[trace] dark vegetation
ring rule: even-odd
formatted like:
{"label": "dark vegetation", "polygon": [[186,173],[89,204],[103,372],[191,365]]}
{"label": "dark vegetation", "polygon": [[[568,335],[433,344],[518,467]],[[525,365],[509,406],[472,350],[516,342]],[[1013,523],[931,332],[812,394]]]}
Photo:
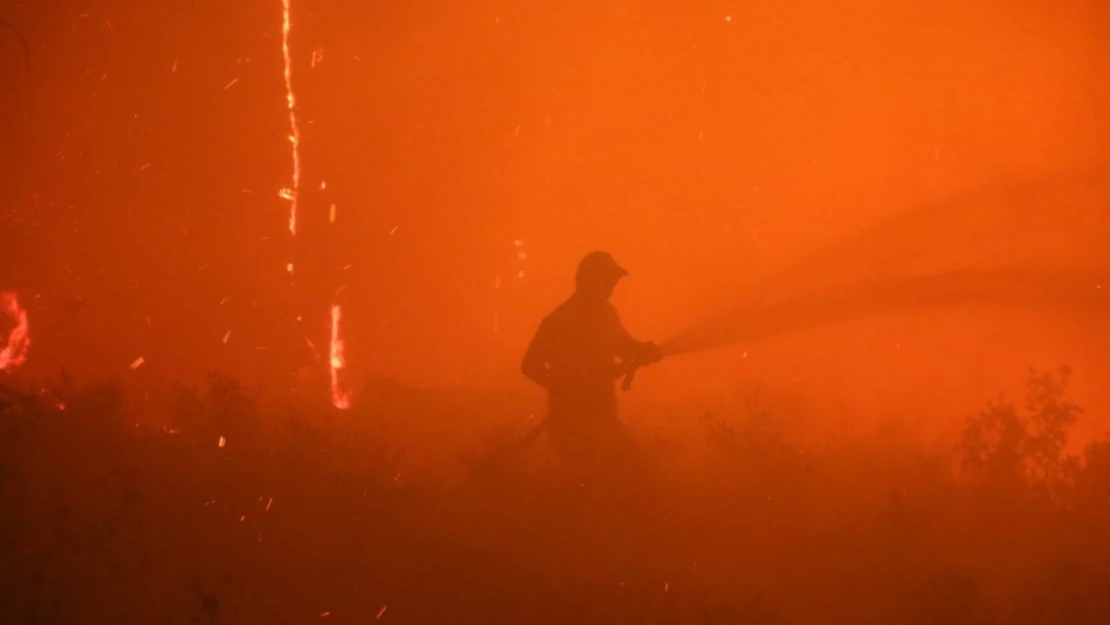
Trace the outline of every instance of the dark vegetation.
{"label": "dark vegetation", "polygon": [[953,445],[929,444],[891,427],[867,436],[847,436],[801,447],[755,399],[736,414],[702,417],[709,458],[688,470],[683,445],[645,435],[644,448],[653,470],[640,486],[615,492],[591,485],[567,484],[560,473],[500,455],[510,436],[498,430],[459,461],[467,473],[454,482],[398,474],[399,452],[362,424],[386,417],[374,414],[269,414],[232,380],[215,376],[203,392],[179,389],[164,428],[134,423],[118,384],[75,385],[65,379],[46,397],[0,396],[0,623],[39,625],[59,623],[690,623],[1110,624],[1110,441],[1093,442],[1073,454],[1067,436],[1081,409],[1067,400],[1068,370],[1030,375],[1020,402],[1001,397],[967,420],[962,439]]}

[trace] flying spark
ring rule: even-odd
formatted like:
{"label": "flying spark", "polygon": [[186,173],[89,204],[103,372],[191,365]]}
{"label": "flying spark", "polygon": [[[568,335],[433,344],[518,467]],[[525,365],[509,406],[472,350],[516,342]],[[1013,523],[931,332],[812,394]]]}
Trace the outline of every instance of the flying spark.
{"label": "flying spark", "polygon": [[8,334],[7,339],[0,350],[0,371],[10,371],[20,366],[25,362],[30,343],[27,313],[20,307],[15,293],[9,292],[0,292],[0,313],[10,318],[15,322],[15,326]]}
{"label": "flying spark", "polygon": [[342,410],[349,408],[350,402],[349,394],[341,388],[339,379],[340,371],[346,367],[344,355],[344,343],[340,336],[341,309],[339,305],[333,305],[331,309],[330,371],[332,400],[335,407]]}
{"label": "flying spark", "polygon": [[220,436],[218,440],[218,447],[221,448],[225,447],[227,442],[225,437],[224,436]]}
{"label": "flying spark", "polygon": [[140,356],[130,364],[129,368],[132,370],[135,370],[144,364],[145,361],[143,357]]}

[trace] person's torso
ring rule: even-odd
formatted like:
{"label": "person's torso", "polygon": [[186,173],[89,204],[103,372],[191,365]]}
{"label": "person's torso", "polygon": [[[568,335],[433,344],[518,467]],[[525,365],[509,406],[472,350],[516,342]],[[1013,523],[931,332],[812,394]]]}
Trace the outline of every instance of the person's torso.
{"label": "person's torso", "polygon": [[553,409],[606,410],[615,405],[615,362],[622,333],[618,317],[614,308],[607,302],[594,302],[572,297],[547,317],[552,340],[548,355],[549,378],[549,391]]}

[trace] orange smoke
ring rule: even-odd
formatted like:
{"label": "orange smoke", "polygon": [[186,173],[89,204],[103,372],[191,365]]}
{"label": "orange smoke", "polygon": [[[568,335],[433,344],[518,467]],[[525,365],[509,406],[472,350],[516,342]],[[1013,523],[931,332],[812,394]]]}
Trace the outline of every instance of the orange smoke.
{"label": "orange smoke", "polygon": [[15,326],[9,333],[0,351],[0,371],[11,371],[25,363],[30,344],[28,321],[26,311],[20,307],[16,295],[11,292],[0,292],[0,313],[11,318],[15,322]]}

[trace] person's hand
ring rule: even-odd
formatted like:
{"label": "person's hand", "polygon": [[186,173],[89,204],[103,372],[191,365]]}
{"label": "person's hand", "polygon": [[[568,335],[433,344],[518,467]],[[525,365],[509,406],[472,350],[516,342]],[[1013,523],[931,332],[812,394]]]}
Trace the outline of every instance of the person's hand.
{"label": "person's hand", "polygon": [[642,353],[641,358],[648,364],[660,362],[663,358],[663,354],[660,348],[653,342],[648,342],[642,343],[641,348]]}

